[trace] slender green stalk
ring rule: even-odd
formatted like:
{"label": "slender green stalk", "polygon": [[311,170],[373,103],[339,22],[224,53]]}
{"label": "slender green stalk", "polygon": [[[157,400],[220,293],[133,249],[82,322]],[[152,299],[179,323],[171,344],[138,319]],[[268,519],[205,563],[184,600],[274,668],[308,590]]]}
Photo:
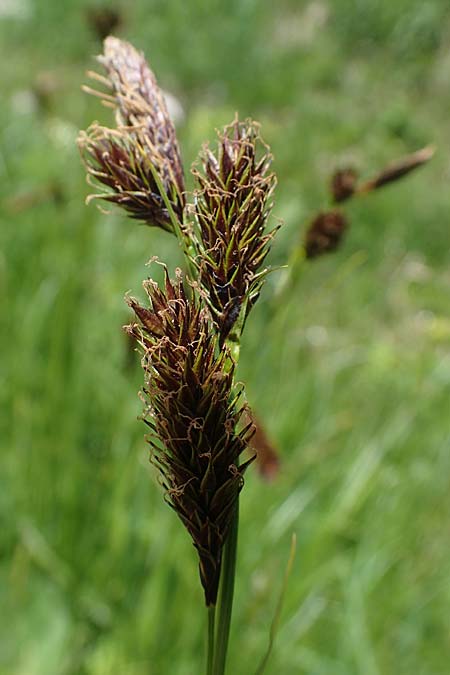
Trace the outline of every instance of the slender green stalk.
{"label": "slender green stalk", "polygon": [[193,252],[192,245],[188,237],[180,224],[171,204],[169,197],[166,192],[160,177],[154,165],[150,163],[150,168],[151,172],[168,212],[171,223],[175,234],[182,248],[185,255],[188,269],[193,278],[195,278],[195,274],[191,261]]}
{"label": "slender green stalk", "polygon": [[256,675],[263,675],[272,652],[281,617],[281,613],[290,575],[293,567],[295,557],[297,540],[295,532],[293,533],[291,539],[290,553],[286,568],[283,581],[275,611],[274,617],[270,628],[268,648],[255,674]]}
{"label": "slender green stalk", "polygon": [[225,671],[227,652],[229,638],[233,601],[235,577],[238,531],[239,513],[239,504],[237,500],[235,511],[224,550],[219,595],[219,602],[218,606],[219,612],[218,624],[215,643],[214,675],[224,675]]}
{"label": "slender green stalk", "polygon": [[[214,667],[211,675],[224,675],[225,669],[231,622],[236,568],[239,513],[239,496],[238,496],[234,513],[231,521],[227,539],[224,546],[220,582],[218,602],[218,622],[214,645]],[[243,309],[234,329],[226,340],[233,362],[238,364],[240,353],[240,341],[246,309]]]}
{"label": "slender green stalk", "polygon": [[214,648],[215,626],[215,606],[208,607],[208,628],[207,651],[207,675],[214,675],[214,669],[213,671],[214,661]]}

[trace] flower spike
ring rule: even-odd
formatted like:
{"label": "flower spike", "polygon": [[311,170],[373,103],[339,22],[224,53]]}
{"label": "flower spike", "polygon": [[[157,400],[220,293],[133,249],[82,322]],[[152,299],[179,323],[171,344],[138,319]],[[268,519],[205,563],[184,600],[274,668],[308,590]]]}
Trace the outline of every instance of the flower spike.
{"label": "flower spike", "polygon": [[227,337],[240,315],[244,320],[257,298],[267,270],[262,268],[276,230],[267,231],[266,227],[272,206],[272,195],[276,182],[274,174],[270,172],[271,155],[259,136],[259,126],[253,121],[240,122],[236,119],[219,136],[217,156],[206,146],[200,155],[201,171],[194,167],[193,174],[198,184],[193,211],[195,222],[193,234],[194,264],[198,270],[199,283],[206,291],[210,308],[218,325],[222,340]]}
{"label": "flower spike", "polygon": [[150,308],[143,307],[135,299],[127,299],[139,322],[124,328],[137,340],[142,349],[145,378],[144,396],[147,402],[146,420],[152,431],[150,441],[153,463],[158,469],[168,502],[176,512],[190,534],[199,557],[200,578],[204,589],[206,606],[216,605],[223,548],[243,482],[243,475],[249,461],[239,466],[239,457],[246,448],[253,432],[253,424],[248,424],[238,432],[237,428],[245,408],[233,386],[234,365],[225,347],[220,347],[208,314],[195,299],[188,299],[180,272],[174,282],[170,280],[166,271],[165,289],[161,290],[151,279],[144,284],[150,303]]}
{"label": "flower spike", "polygon": [[96,124],[80,134],[79,143],[80,151],[87,168],[88,175],[104,186],[105,190],[94,196],[120,205],[134,218],[169,231],[175,230],[166,203],[167,199],[178,222],[182,223],[185,204],[185,192],[184,176],[176,134],[162,93],[143,55],[130,44],[113,37],[108,37],[104,43],[104,54],[98,57],[98,61],[105,67],[107,77],[90,72],[92,78],[106,87],[110,93],[99,92],[89,87],[83,88],[89,93],[99,96],[107,106],[114,107],[117,129],[109,129]]}

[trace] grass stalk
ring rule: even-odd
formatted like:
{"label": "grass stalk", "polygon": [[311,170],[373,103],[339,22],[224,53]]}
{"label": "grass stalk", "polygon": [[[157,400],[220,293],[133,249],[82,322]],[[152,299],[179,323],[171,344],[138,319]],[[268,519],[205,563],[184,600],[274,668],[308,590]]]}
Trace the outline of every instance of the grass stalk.
{"label": "grass stalk", "polygon": [[263,675],[272,652],[274,645],[276,636],[279,626],[284,600],[287,589],[289,578],[293,567],[295,556],[297,539],[294,532],[291,539],[290,553],[284,575],[283,581],[275,611],[274,617],[270,628],[268,648],[255,674],[256,675]]}
{"label": "grass stalk", "polygon": [[218,623],[215,644],[215,654],[213,675],[224,675],[225,671],[233,602],[235,577],[237,550],[238,529],[239,517],[239,502],[237,501],[234,515],[231,524],[227,540],[224,549],[218,607],[219,611]]}
{"label": "grass stalk", "polygon": [[216,607],[212,606],[208,608],[208,624],[207,647],[207,675],[214,675],[214,653],[215,631],[215,613]]}
{"label": "grass stalk", "polygon": [[150,170],[163,200],[164,204],[167,209],[174,232],[181,246],[186,259],[187,268],[193,279],[196,276],[191,262],[193,253],[192,246],[181,224],[180,224],[172,206],[169,196],[168,196],[158,172],[153,164],[150,164]]}

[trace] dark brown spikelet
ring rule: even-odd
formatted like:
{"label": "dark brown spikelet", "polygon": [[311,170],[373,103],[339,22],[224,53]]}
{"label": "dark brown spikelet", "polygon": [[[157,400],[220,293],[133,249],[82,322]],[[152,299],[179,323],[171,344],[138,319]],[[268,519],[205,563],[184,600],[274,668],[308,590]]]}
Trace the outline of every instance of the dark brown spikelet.
{"label": "dark brown spikelet", "polygon": [[264,277],[267,272],[263,265],[276,229],[268,232],[266,227],[272,206],[272,196],[276,181],[274,174],[270,172],[271,156],[267,147],[260,138],[258,125],[253,121],[240,122],[236,120],[219,135],[218,151],[215,155],[206,145],[200,156],[202,170],[192,169],[199,188],[195,195],[194,213],[195,221],[193,236],[195,252],[194,262],[197,268],[200,285],[206,291],[209,304],[220,332],[222,340],[226,338],[239,316],[245,318],[258,297]]}
{"label": "dark brown spikelet", "polygon": [[311,259],[335,250],[339,247],[348,224],[347,220],[343,214],[337,210],[322,212],[317,215],[312,222],[306,234],[304,246],[306,257]]}
{"label": "dark brown spikelet", "polygon": [[95,125],[80,135],[80,150],[89,174],[105,187],[106,191],[94,196],[122,205],[132,217],[167,230],[173,230],[168,211],[165,206],[161,187],[167,196],[176,218],[182,224],[185,199],[184,176],[176,134],[162,93],[153,74],[142,55],[131,44],[109,36],[104,43],[104,54],[97,58],[104,67],[108,77],[89,72],[91,77],[105,86],[110,92],[99,92],[86,86],[84,90],[100,97],[106,105],[115,108],[117,129],[109,129]]}
{"label": "dark brown spikelet", "polygon": [[84,161],[89,179],[104,186],[102,191],[89,196],[87,200],[99,199],[116,204],[126,210],[129,216],[150,225],[159,227],[169,232],[173,231],[169,213],[154,178],[154,170],[159,173],[162,158],[157,155],[149,155],[145,146],[146,138],[140,134],[136,135],[129,128],[111,129],[94,124],[85,132],[81,132],[78,141],[80,152]]}
{"label": "dark brown spikelet", "polygon": [[420,150],[390,164],[381,171],[372,179],[361,185],[358,189],[359,193],[369,192],[373,190],[378,189],[390,183],[397,181],[411,172],[422,166],[430,160],[434,154],[434,147],[428,146]]}
{"label": "dark brown spikelet", "polygon": [[170,281],[166,273],[165,291],[161,290],[151,279],[143,284],[150,300],[150,308],[142,307],[134,298],[128,301],[140,322],[125,328],[139,343],[143,351],[143,366],[145,375],[146,421],[151,429],[152,460],[159,471],[167,499],[186,527],[198,552],[200,576],[207,607],[216,603],[223,547],[243,482],[243,474],[248,463],[239,467],[239,457],[248,445],[252,432],[251,424],[237,432],[237,427],[244,409],[233,387],[233,364],[225,348],[219,348],[209,317],[196,301],[187,299],[180,274],[175,282]]}
{"label": "dark brown spikelet", "polygon": [[166,102],[157,82],[142,53],[138,52],[131,44],[110,36],[104,41],[104,55],[97,58],[106,70],[111,84],[117,107],[116,112],[119,125],[144,128],[149,146],[166,159],[167,176],[162,179],[170,179],[177,185],[180,195],[185,191],[184,175],[176,133],[167,108]]}
{"label": "dark brown spikelet", "polygon": [[343,169],[337,170],[333,175],[331,179],[331,190],[333,201],[337,203],[343,202],[352,197],[355,192],[358,178],[357,172],[349,167]]}

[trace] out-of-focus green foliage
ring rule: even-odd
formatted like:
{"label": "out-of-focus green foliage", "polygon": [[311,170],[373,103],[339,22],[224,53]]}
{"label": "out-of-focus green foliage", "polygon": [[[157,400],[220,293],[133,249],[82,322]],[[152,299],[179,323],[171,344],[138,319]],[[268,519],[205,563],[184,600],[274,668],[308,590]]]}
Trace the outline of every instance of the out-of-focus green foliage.
{"label": "out-of-focus green foliage", "polygon": [[[285,262],[312,214],[326,203],[327,179],[339,162],[350,162],[369,175],[391,160],[433,141],[439,149],[430,166],[402,182],[349,205],[351,227],[339,253],[306,266],[276,315],[270,298],[278,279],[273,274],[247,324],[239,369],[249,397],[282,452],[282,468],[276,482],[267,486],[250,470],[242,500],[242,528],[229,673],[251,675],[263,654],[293,530],[300,540],[278,638],[267,672],[273,675],[447,675],[450,657],[448,532],[450,516],[450,467],[448,407],[450,392],[450,253],[449,131],[450,11],[446,0],[316,0],[304,2],[141,0],[122,4],[123,26],[118,33],[144,50],[162,85],[180,100],[186,114],[178,129],[186,166],[194,160],[201,143],[238,112],[261,120],[264,138],[272,145],[278,179],[275,214],[285,220],[270,258],[275,265]],[[202,672],[205,619],[194,551],[179,522],[165,505],[148,462],[138,396],[142,373],[120,327],[130,318],[122,297],[128,289],[139,295],[146,262],[155,253],[173,266],[181,262],[171,237],[125,220],[118,211],[107,217],[83,202],[88,190],[75,146],[76,132],[94,120],[109,122],[109,112],[79,90],[100,46],[86,18],[95,1],[0,0],[0,264],[1,324],[0,407],[1,469],[0,601],[3,623],[0,651],[1,675],[189,675]]]}

